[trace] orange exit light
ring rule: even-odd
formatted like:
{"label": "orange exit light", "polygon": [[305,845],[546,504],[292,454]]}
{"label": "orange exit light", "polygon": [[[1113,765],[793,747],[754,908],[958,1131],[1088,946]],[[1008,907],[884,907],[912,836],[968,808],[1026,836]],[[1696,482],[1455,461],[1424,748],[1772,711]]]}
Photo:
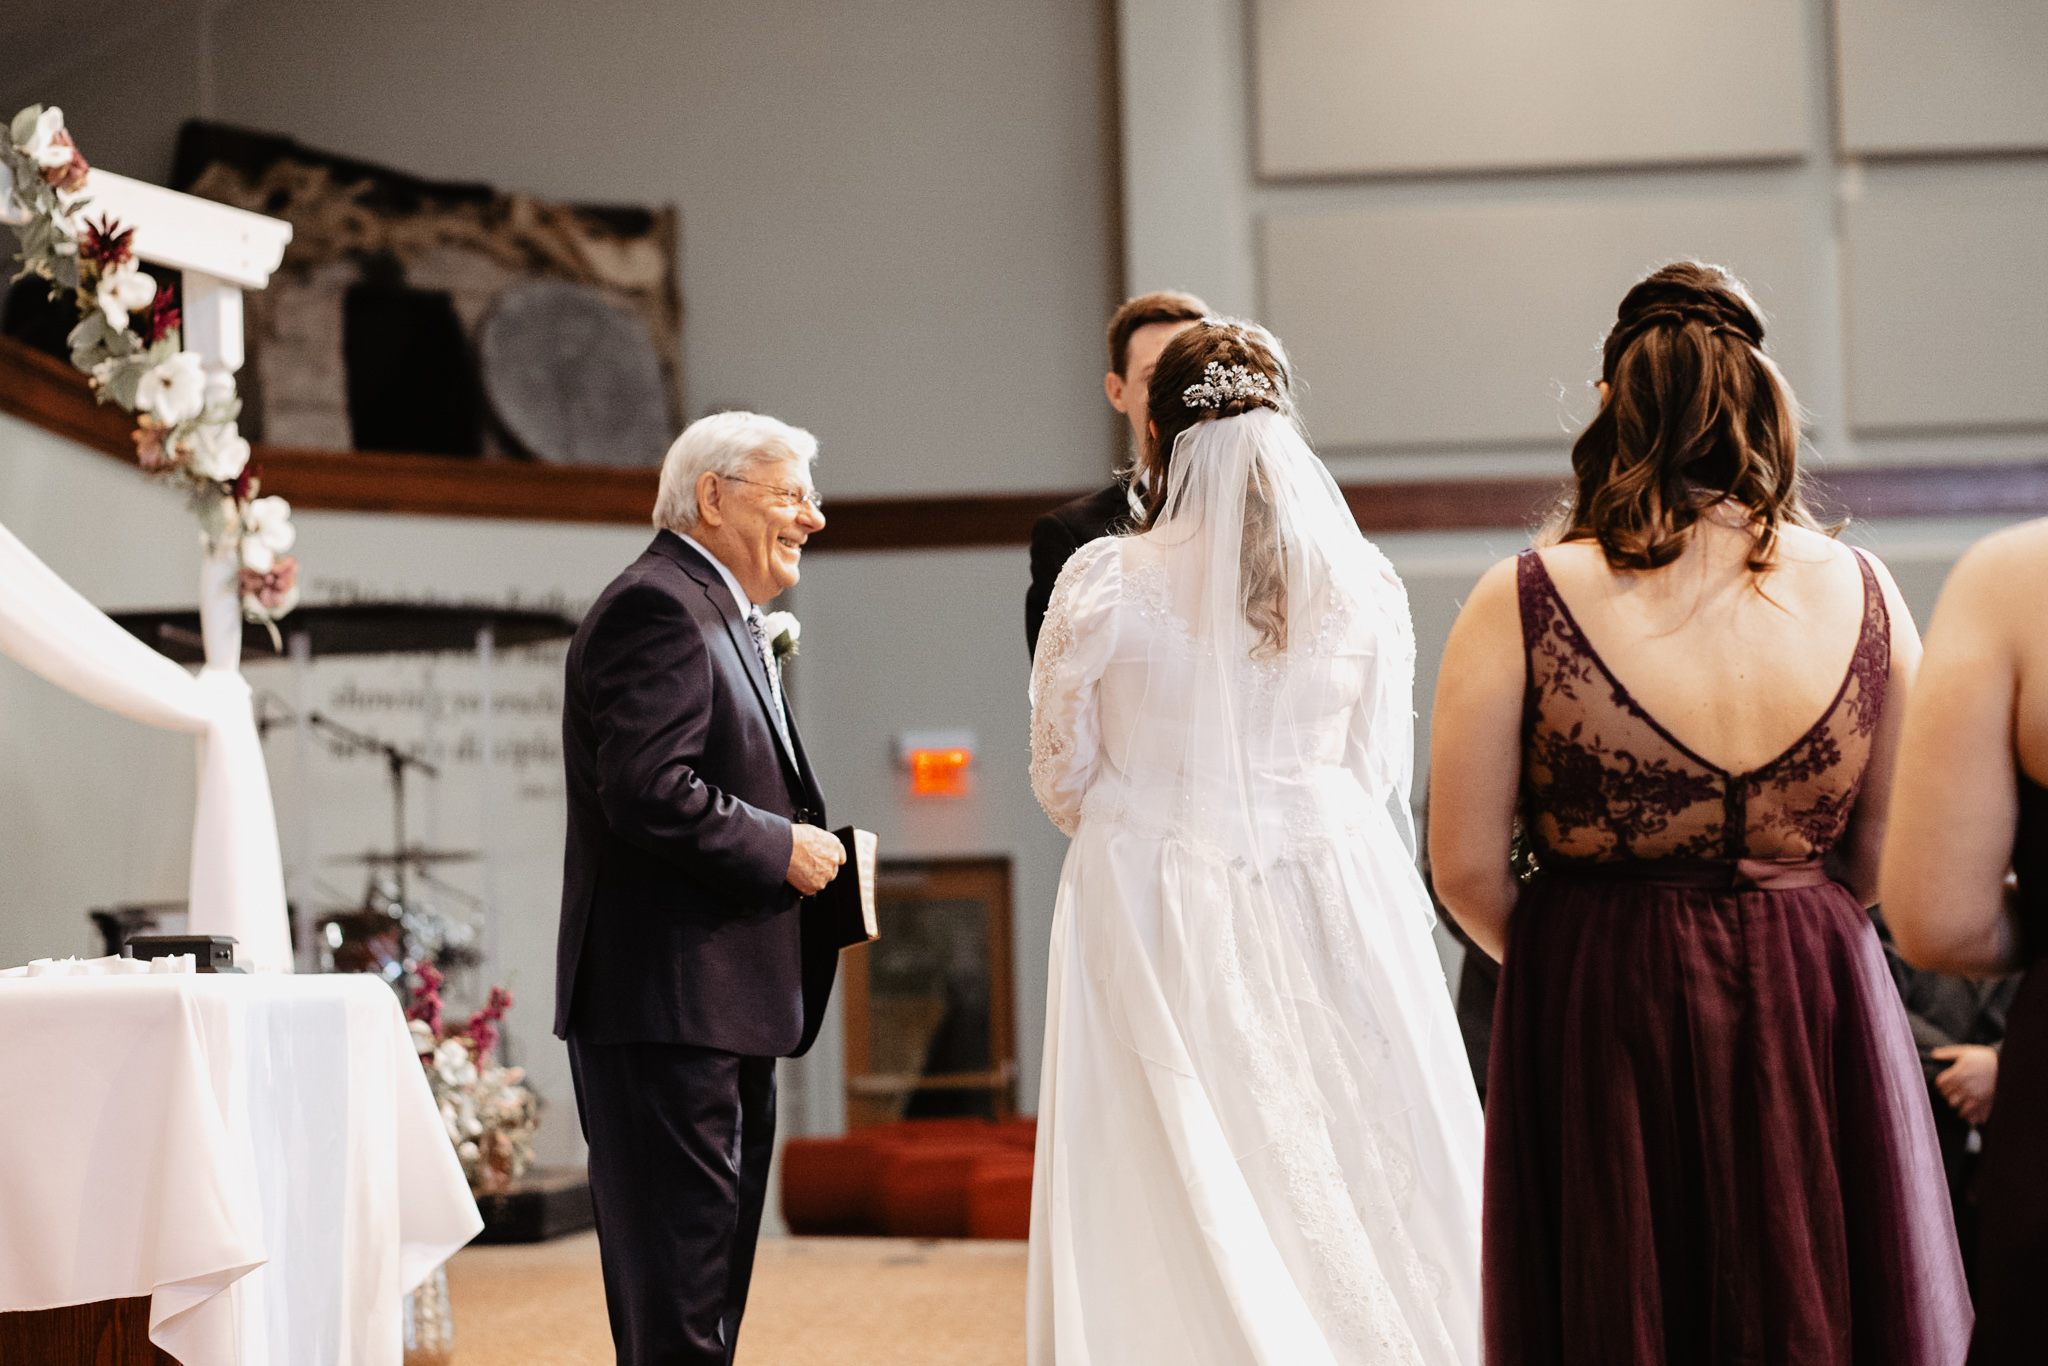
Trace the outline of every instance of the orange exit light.
{"label": "orange exit light", "polygon": [[966,775],[972,759],[972,750],[962,747],[940,749],[916,748],[909,750],[907,755],[913,796],[961,796],[966,792]]}

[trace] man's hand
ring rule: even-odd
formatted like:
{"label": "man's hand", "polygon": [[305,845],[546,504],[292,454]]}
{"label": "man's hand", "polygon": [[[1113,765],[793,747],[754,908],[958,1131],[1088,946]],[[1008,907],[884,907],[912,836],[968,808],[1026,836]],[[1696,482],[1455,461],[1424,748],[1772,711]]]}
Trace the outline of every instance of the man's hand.
{"label": "man's hand", "polygon": [[797,824],[792,827],[793,845],[786,881],[803,895],[814,895],[832,881],[845,857],[844,847],[836,836],[816,826]]}
{"label": "man's hand", "polygon": [[1977,1045],[1950,1045],[1931,1050],[1929,1057],[1952,1064],[1935,1078],[1935,1083],[1948,1103],[1971,1125],[1981,1125],[1989,1118],[1995,1093],[1999,1055],[1993,1048]]}

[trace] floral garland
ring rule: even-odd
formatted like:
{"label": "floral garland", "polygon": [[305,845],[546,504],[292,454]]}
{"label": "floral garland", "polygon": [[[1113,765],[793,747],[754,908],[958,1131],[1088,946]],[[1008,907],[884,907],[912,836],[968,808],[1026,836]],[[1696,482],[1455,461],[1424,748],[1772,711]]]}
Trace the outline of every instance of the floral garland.
{"label": "floral garland", "polygon": [[16,281],[32,274],[49,282],[51,299],[73,296],[81,318],[68,337],[73,365],[88,375],[98,402],[113,402],[138,416],[133,437],[143,469],[186,489],[209,555],[236,554],[243,615],[267,626],[277,642],[276,621],[291,611],[299,599],[296,559],[288,553],[296,537],[286,499],[259,496],[260,468],[250,465],[250,445],[236,430],[241,404],[225,376],[208,377],[198,353],[182,348],[179,313],[171,290],[140,270],[132,249],[134,232],[103,215],[96,223],[85,217],[88,166],[64,125],[61,108],[31,105],[14,116],[0,156],[8,175],[0,179],[0,218],[15,227],[21,243]]}

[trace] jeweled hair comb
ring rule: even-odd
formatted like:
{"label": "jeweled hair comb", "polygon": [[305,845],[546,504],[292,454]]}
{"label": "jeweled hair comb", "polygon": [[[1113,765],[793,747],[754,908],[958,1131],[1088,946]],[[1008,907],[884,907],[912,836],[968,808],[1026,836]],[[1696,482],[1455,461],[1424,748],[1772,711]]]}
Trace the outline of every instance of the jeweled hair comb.
{"label": "jeweled hair comb", "polygon": [[1187,387],[1183,394],[1184,405],[1192,408],[1219,409],[1226,403],[1242,399],[1269,398],[1274,397],[1274,386],[1269,377],[1240,364],[1225,366],[1221,361],[1212,361],[1206,366],[1203,381]]}

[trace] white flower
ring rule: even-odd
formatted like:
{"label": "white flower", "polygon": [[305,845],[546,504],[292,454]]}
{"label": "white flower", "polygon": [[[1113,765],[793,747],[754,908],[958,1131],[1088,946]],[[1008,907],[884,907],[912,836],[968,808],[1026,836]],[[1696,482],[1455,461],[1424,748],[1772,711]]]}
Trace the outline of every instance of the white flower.
{"label": "white flower", "polygon": [[763,631],[770,644],[772,654],[778,662],[785,657],[798,653],[798,643],[800,639],[800,623],[794,614],[786,611],[777,611],[763,616]]}
{"label": "white flower", "polygon": [[204,405],[205,376],[199,354],[188,350],[179,353],[153,367],[139,382],[136,398],[136,409],[150,413],[167,428],[200,415]]}
{"label": "white flower", "polygon": [[[434,1052],[434,1066],[444,1083],[450,1087],[461,1088],[472,1086],[476,1081],[477,1073],[466,1044],[460,1038],[451,1038],[443,1041]],[[466,1097],[459,1103],[467,1110],[469,1103]],[[473,1113],[464,1117],[466,1123],[473,1122]]]}
{"label": "white flower", "polygon": [[425,1021],[416,1019],[409,1022],[408,1028],[417,1054],[424,1055],[432,1054],[435,1050],[435,1042],[432,1030]]}
{"label": "white flower", "polygon": [[275,568],[277,557],[289,551],[295,542],[296,530],[290,519],[290,505],[283,497],[269,496],[253,500],[241,513],[240,553],[242,566],[259,574],[268,574]]}
{"label": "white flower", "polygon": [[22,148],[23,152],[39,166],[46,169],[53,169],[67,165],[75,152],[72,147],[55,140],[64,130],[64,121],[61,108],[52,106],[43,110],[28,141]]}
{"label": "white flower", "polygon": [[118,331],[128,328],[130,310],[145,308],[155,299],[157,292],[156,280],[135,267],[132,263],[127,263],[101,276],[97,285],[97,303],[109,326]]}
{"label": "white flower", "polygon": [[[206,479],[228,482],[237,479],[249,459],[250,447],[246,439],[240,437],[234,423],[217,423],[200,426],[193,434],[188,464],[192,472]],[[287,521],[286,532],[291,531]]]}

